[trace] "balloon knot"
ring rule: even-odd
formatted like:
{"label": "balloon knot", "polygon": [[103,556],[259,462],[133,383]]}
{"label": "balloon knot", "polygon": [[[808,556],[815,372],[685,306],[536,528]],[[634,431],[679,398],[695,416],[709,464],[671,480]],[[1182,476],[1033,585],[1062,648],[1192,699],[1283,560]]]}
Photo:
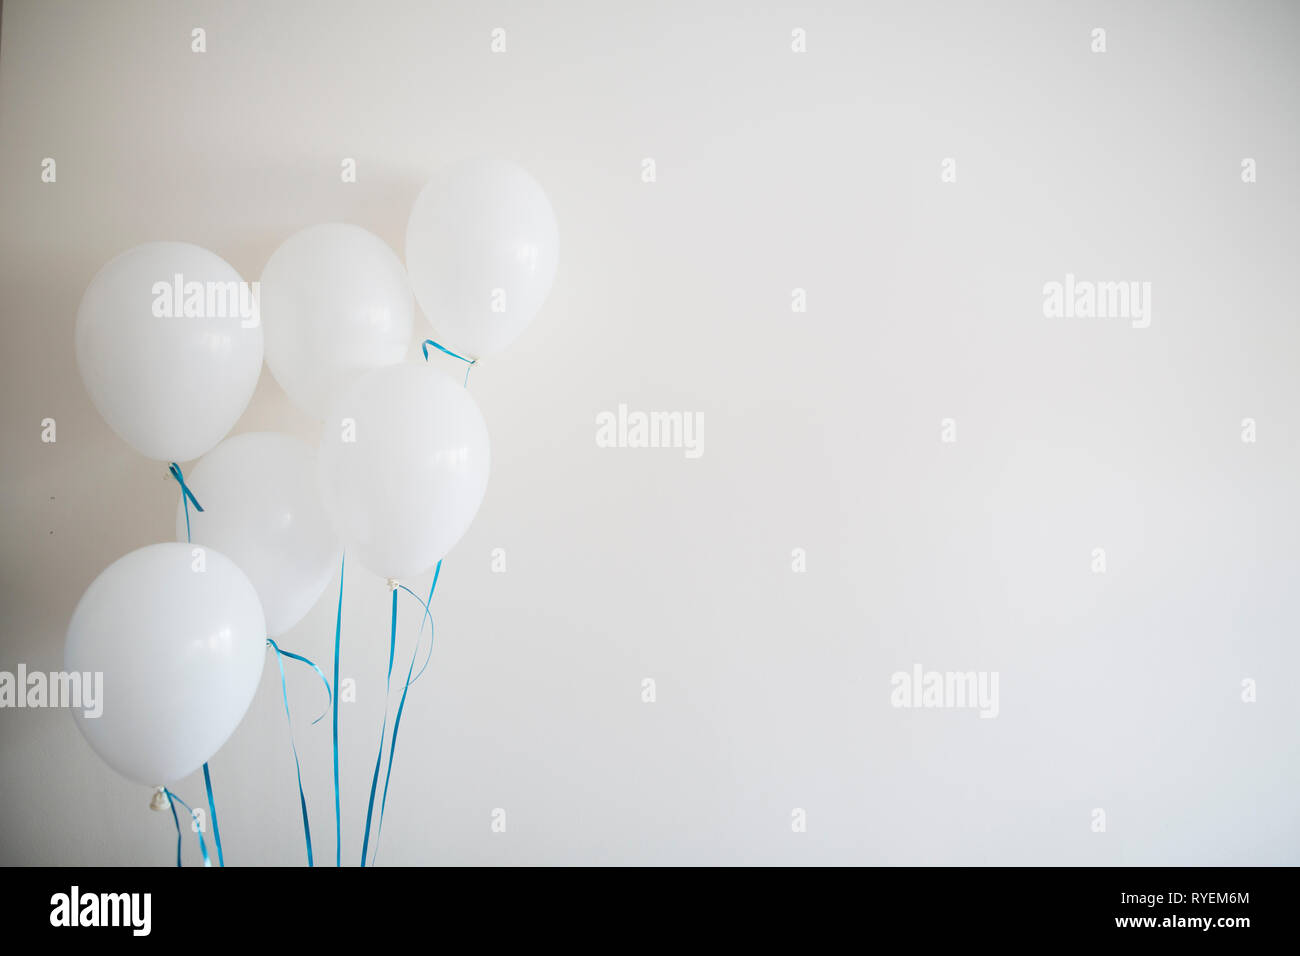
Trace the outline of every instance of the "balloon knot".
{"label": "balloon knot", "polygon": [[164,788],[158,786],[149,804],[150,809],[156,811],[167,810],[171,805]]}

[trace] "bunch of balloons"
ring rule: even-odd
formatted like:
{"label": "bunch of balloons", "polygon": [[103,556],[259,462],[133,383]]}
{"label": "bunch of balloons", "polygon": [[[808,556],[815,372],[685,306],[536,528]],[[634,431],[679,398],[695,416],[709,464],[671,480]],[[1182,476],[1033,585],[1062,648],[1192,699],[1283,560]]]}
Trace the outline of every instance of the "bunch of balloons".
{"label": "bunch of balloons", "polygon": [[[129,249],[106,264],[88,285],[75,320],[77,365],[93,404],[117,435],[146,457],[172,463],[200,459],[187,476],[172,466],[181,488],[175,542],[150,545],[119,558],[94,580],[75,609],[66,638],[65,665],[68,671],[104,673],[103,716],[76,719],[89,744],[119,773],[149,786],[167,785],[203,767],[242,721],[260,681],[267,642],[294,627],[320,599],[343,552],[380,577],[395,581],[431,570],[464,534],[483,500],[489,473],[489,439],[483,415],[463,384],[408,354],[415,339],[413,295],[447,351],[474,362],[507,347],[542,308],[557,268],[558,229],[544,190],[526,170],[506,161],[471,161],[441,173],[421,191],[407,221],[405,266],[383,240],[357,226],[334,223],[305,228],[279,245],[252,288],[217,254],[182,242],[155,242]],[[290,400],[322,423],[319,449],[287,435],[265,432],[225,437],[247,408],[264,360]]]}

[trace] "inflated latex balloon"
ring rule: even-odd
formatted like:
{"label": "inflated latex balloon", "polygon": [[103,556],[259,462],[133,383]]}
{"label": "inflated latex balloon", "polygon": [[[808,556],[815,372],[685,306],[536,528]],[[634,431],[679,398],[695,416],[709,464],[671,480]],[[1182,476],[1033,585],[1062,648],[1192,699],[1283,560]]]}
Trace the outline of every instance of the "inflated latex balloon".
{"label": "inflated latex balloon", "polygon": [[146,546],[115,561],[90,584],[72,615],[65,646],[65,670],[82,674],[102,674],[102,713],[88,717],[82,708],[73,711],[78,727],[100,757],[121,775],[150,786],[170,784],[197,770],[226,742],[246,713],[260,681],[265,655],[266,635],[262,611],[253,585],[230,559],[216,551],[176,542]]}
{"label": "inflated latex balloon", "polygon": [[318,420],[323,419],[334,401],[365,372],[404,361],[412,338],[413,304],[410,287],[400,259],[382,239],[356,225],[329,223],[305,228],[283,242],[266,264],[260,280],[261,308],[266,338],[266,362],[277,382],[295,404]]}
{"label": "inflated latex balloon", "polygon": [[432,568],[462,536],[477,512],[485,492],[489,470],[489,437],[479,406],[460,383],[425,365],[404,364],[366,374],[339,402],[325,423],[320,453],[320,476],[323,501],[349,556],[379,576],[398,580],[416,576]]}
{"label": "inflated latex balloon", "polygon": [[75,344],[78,368],[92,402],[111,428],[143,456],[164,461],[186,461],[206,453],[225,436],[248,405],[261,371],[264,343],[253,290],[227,262],[208,250],[183,242],[154,242],[132,248],[107,263],[91,281],[82,298],[76,319]]}
{"label": "inflated latex balloon", "polygon": [[318,601],[340,560],[342,549],[320,499],[315,450],[299,439],[276,433],[245,433],[227,439],[201,459],[187,477],[187,484],[205,510],[188,509],[188,528],[184,498],[177,504],[176,539],[212,547],[231,559],[247,575],[257,591],[266,618],[267,634],[277,638],[297,624]]}
{"label": "inflated latex balloon", "polygon": [[505,349],[537,315],[550,291],[558,263],[558,228],[552,207],[540,184],[522,167],[503,160],[476,160],[454,166],[435,177],[420,192],[409,217],[406,235],[406,263],[415,297],[435,331],[437,342],[469,358],[481,358]]}

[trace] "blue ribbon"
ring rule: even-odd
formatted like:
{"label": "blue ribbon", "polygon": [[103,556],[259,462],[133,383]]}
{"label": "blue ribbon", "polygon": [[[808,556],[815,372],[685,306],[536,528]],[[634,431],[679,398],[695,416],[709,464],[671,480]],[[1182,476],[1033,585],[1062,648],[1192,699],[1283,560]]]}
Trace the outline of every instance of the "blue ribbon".
{"label": "blue ribbon", "polygon": [[391,677],[395,655],[395,649],[397,614],[397,587],[392,587],[391,610],[390,651],[387,674],[384,716],[381,731],[379,751],[377,755],[368,804],[361,862],[362,867],[366,867],[373,809],[382,759],[384,739],[387,731],[388,696],[391,690]]}
{"label": "blue ribbon", "polygon": [[[168,469],[170,476],[180,485],[186,522],[187,543],[192,540],[189,509],[191,502],[198,513],[205,511],[185,481],[183,473],[178,463],[171,462]],[[212,821],[214,832],[214,839],[218,856],[219,866],[224,867],[224,856],[210,775],[209,765],[206,761],[203,766],[205,785],[210,817]]]}
{"label": "blue ribbon", "polygon": [[[436,566],[428,597],[425,601],[404,585],[399,586],[418,601],[425,608],[407,677],[395,719],[392,740],[390,744],[388,767],[385,776],[385,782],[377,831],[375,858],[377,858],[379,838],[381,834],[387,795],[396,743],[405,702],[410,686],[420,679],[431,661],[434,628],[430,610],[430,606],[440,573],[442,561],[440,559]],[[432,339],[426,339],[422,345],[423,357],[428,361],[430,345],[449,356],[467,363],[467,367],[463,387],[467,387],[469,372],[478,360],[467,358],[446,348]],[[419,646],[419,642],[426,619],[430,626],[430,642],[426,657],[419,671],[412,676],[412,671]],[[374,786],[372,782],[371,799],[373,803]],[[390,677],[392,661],[390,648]],[[382,756],[382,735],[380,755]]]}
{"label": "blue ribbon", "polygon": [[[411,685],[418,681],[430,663],[433,647],[432,635],[433,631],[433,622],[431,616],[430,606],[441,565],[440,560],[435,570],[434,578],[427,601],[421,601],[425,609],[424,619],[428,619],[431,632],[431,641],[424,661],[420,669],[410,681]],[[419,601],[421,600],[410,589],[403,586],[404,589]],[[422,618],[421,627],[422,631],[424,621]],[[417,649],[418,647],[418,634],[417,636]]]}
{"label": "blue ribbon", "polygon": [[217,850],[219,867],[224,867],[224,857],[220,835],[210,774],[209,766],[206,761],[203,766],[204,778],[209,809],[214,831],[214,840]]}
{"label": "blue ribbon", "polygon": [[[327,692],[330,703],[333,703],[333,695],[329,681],[319,667],[312,661],[304,656],[280,648],[269,636],[267,640],[269,645],[273,646],[279,654],[306,664],[312,668],[320,679]],[[326,709],[313,719],[312,724],[319,723],[329,711],[329,704]]]}
{"label": "blue ribbon", "polygon": [[[401,719],[408,691],[413,682],[412,675],[425,620],[429,622],[431,635],[429,653],[431,657],[433,642],[433,623],[430,610],[430,605],[440,572],[441,561],[436,565],[428,599],[423,601],[409,588],[404,585],[399,585],[400,589],[405,591],[422,604],[424,611],[408,671],[408,673],[396,714],[389,750],[389,758],[386,772],[380,813],[376,833],[376,846],[375,855],[371,862],[372,866],[377,858],[379,842],[381,836],[387,795]],[[424,667],[429,663],[427,656]]]}
{"label": "blue ribbon", "polygon": [[[330,690],[328,682],[315,663],[304,657],[281,649],[275,641],[268,637],[267,644],[276,651],[282,685],[282,697],[287,721],[289,725],[291,741],[297,776],[301,810],[304,828],[307,852],[308,866],[313,867],[314,861],[308,812],[302,785],[300,762],[293,733],[291,716],[287,696],[286,676],[283,665],[283,657],[288,657],[308,664],[320,677],[327,690]],[[313,724],[325,716],[323,711]],[[332,704],[333,695],[331,690],[330,695]]]}
{"label": "blue ribbon", "polygon": [[341,636],[341,613],[343,598],[343,590],[346,555],[341,557],[340,572],[340,582],[334,648],[334,663],[333,672],[335,693],[332,694],[333,725],[333,761],[335,806],[336,812],[336,866],[341,868],[341,813],[339,763],[339,663]]}
{"label": "blue ribbon", "polygon": [[187,542],[191,540],[189,509],[191,503],[198,512],[203,512],[204,510],[186,483],[180,466],[173,461],[169,466],[169,474],[180,484],[186,519]]}
{"label": "blue ribbon", "polygon": [[[181,800],[167,788],[163,788],[168,799],[177,833],[177,867],[182,867],[181,851],[182,847],[182,839],[179,821],[175,806],[178,802],[190,812],[191,818],[197,822],[197,816],[194,810]],[[211,867],[211,862],[203,835],[202,824],[196,831],[203,861],[205,867]]]}
{"label": "blue ribbon", "polygon": [[425,360],[428,361],[430,345],[447,355],[460,361],[467,363],[467,367],[465,375],[464,387],[467,387],[468,375],[473,366],[477,364],[477,359],[470,359],[448,349],[431,339],[426,339],[422,345],[422,349]]}

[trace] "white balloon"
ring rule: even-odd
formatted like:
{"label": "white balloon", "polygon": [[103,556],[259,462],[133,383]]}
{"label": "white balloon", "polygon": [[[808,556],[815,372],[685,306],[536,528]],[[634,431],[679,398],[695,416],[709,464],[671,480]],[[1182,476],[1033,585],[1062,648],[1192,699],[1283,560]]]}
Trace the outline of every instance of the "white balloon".
{"label": "white balloon", "polygon": [[486,425],[477,404],[462,384],[425,365],[404,364],[368,373],[346,394],[325,424],[320,454],[320,480],[325,505],[350,557],[381,577],[399,580],[419,575],[441,560],[467,529],[482,502],[489,474],[489,440]]}
{"label": "white balloon", "polygon": [[287,239],[270,258],[260,278],[261,306],[266,338],[266,359],[273,376],[294,403],[320,421],[332,405],[353,382],[367,371],[404,361],[413,335],[413,303],[409,282],[400,259],[382,239],[355,225],[331,223],[305,228]]}
{"label": "white balloon", "polygon": [[[269,636],[278,637],[298,623],[318,601],[339,561],[342,549],[320,499],[315,451],[303,441],[286,435],[268,432],[243,434],[226,439],[197,463],[185,481],[205,511],[189,507],[189,534],[193,543],[211,547],[233,560],[255,586],[264,612]],[[177,505],[176,532],[178,542],[188,538],[184,498]]]}
{"label": "white balloon", "polygon": [[170,784],[197,770],[219,750],[243,718],[259,684],[265,656],[265,631],[262,611],[252,584],[230,559],[211,549],[204,551],[201,566],[188,544],[167,543],[148,546],[124,555],[100,574],[85,592],[72,615],[65,647],[65,669],[71,673],[102,673],[102,714],[93,718],[74,708],[76,723],[94,750],[116,771],[129,778],[151,786]]}
{"label": "white balloon", "polygon": [[498,160],[476,160],[445,170],[424,187],[411,210],[406,233],[406,261],[414,294],[441,344],[473,359],[500,352],[516,338],[542,307],[553,283],[558,261],[558,229],[552,207],[542,187],[528,172],[514,163]]}
{"label": "white balloon", "polygon": [[208,250],[183,242],[154,242],[132,248],[107,263],[92,280],[82,298],[76,319],[75,340],[78,368],[93,403],[112,429],[145,457],[166,461],[188,461],[216,446],[246,409],[260,375],[263,353],[263,339],[252,289],[227,262]]}

